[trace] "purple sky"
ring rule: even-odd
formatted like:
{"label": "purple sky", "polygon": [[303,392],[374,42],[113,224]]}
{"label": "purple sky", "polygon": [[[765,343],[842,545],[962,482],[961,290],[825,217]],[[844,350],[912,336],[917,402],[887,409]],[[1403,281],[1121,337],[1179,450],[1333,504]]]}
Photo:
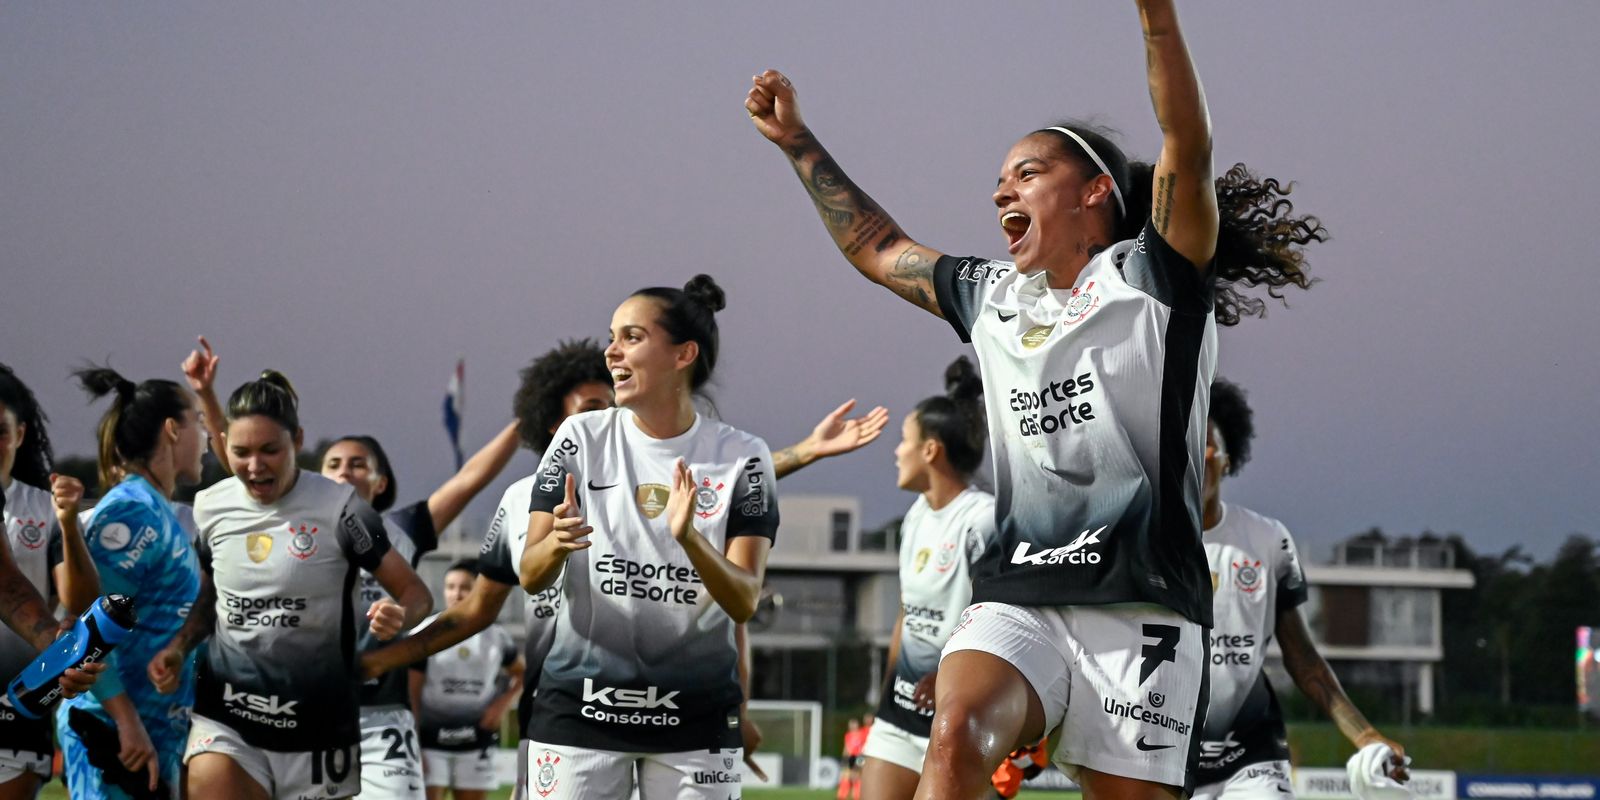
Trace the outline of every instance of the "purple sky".
{"label": "purple sky", "polygon": [[[0,307],[7,335],[0,356],[32,384],[51,414],[59,453],[88,453],[97,412],[66,379],[70,365],[104,357],[130,377],[174,376],[196,333],[207,333],[222,354],[224,392],[266,365],[284,370],[300,387],[308,438],[367,431],[384,441],[397,462],[402,500],[418,498],[449,475],[439,415],[443,386],[457,354],[468,357],[466,439],[476,447],[506,421],[517,369],[562,336],[603,336],[612,308],[633,289],[711,272],[729,291],[716,399],[727,420],[784,446],[847,396],[903,411],[938,388],[941,368],[964,349],[943,324],[860,279],[835,251],[783,157],[751,128],[740,105],[752,74],[771,65],[795,79],[807,121],[850,174],[925,244],[957,254],[1004,255],[989,195],[1004,152],[1020,134],[1060,116],[1096,116],[1122,130],[1128,151],[1149,158],[1158,146],[1133,3],[829,3],[794,4],[534,4],[6,4],[0,7]],[[1319,560],[1335,540],[1362,529],[1459,531],[1485,550],[1522,542],[1543,555],[1571,531],[1600,532],[1595,517],[1600,277],[1593,265],[1599,61],[1600,5],[1585,2],[1409,4],[1186,3],[1183,21],[1212,105],[1219,170],[1241,159],[1266,174],[1299,180],[1296,204],[1323,217],[1336,238],[1311,254],[1321,285],[1222,335],[1221,372],[1249,388],[1259,424],[1254,462],[1227,487],[1228,497],[1283,519]],[[892,440],[785,482],[786,491],[863,492],[869,524],[900,513],[912,498],[893,489]],[[486,516],[504,485],[534,466],[523,454],[473,509]]]}

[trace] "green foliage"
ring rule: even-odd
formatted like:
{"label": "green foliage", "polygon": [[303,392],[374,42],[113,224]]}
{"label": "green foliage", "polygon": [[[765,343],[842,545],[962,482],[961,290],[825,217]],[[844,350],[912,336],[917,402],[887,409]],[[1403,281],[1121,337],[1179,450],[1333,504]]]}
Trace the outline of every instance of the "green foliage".
{"label": "green foliage", "polygon": [[[1487,772],[1562,774],[1587,774],[1600,762],[1600,735],[1578,734],[1571,730],[1416,726],[1383,730],[1385,734],[1401,744],[1412,758],[1417,769]],[[1341,767],[1355,750],[1331,723],[1317,724],[1291,724],[1289,734],[1294,763],[1305,766]]]}
{"label": "green foliage", "polygon": [[1600,562],[1593,539],[1573,534],[1549,563],[1535,563],[1516,545],[1497,555],[1477,556],[1456,537],[1451,540],[1457,551],[1457,564],[1473,571],[1477,582],[1472,590],[1445,592],[1443,603],[1444,649],[1437,720],[1443,722],[1503,724],[1576,725],[1575,629],[1581,625],[1600,626]]}

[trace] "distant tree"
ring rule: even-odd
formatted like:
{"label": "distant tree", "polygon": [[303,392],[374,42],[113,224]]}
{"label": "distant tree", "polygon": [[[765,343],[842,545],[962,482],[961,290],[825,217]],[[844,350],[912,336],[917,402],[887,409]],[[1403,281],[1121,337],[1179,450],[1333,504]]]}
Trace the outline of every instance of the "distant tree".
{"label": "distant tree", "polygon": [[1521,618],[1511,632],[1511,673],[1514,677],[1513,698],[1537,704],[1575,704],[1577,698],[1574,666],[1575,632],[1577,627],[1600,625],[1600,568],[1594,540],[1582,535],[1571,535],[1550,564],[1537,566],[1529,573],[1527,590],[1519,607]]}
{"label": "distant tree", "polygon": [[[1476,585],[1468,590],[1443,593],[1444,662],[1440,678],[1440,709],[1462,721],[1502,724],[1558,723],[1569,718],[1563,709],[1575,709],[1576,692],[1573,656],[1577,626],[1600,626],[1600,548],[1590,536],[1571,535],[1550,562],[1539,563],[1516,544],[1495,555],[1477,555],[1456,535],[1445,540],[1454,549],[1456,566],[1472,571]],[[1464,710],[1476,708],[1483,718],[1467,721]]]}

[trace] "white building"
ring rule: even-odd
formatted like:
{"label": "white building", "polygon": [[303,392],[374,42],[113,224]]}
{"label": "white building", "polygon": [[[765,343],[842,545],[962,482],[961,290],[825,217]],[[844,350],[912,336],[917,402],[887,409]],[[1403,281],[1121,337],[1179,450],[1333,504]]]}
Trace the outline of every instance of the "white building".
{"label": "white building", "polygon": [[[828,707],[875,702],[898,605],[896,529],[863,533],[858,499],[842,495],[781,495],[782,530],[769,561],[767,587],[772,598],[752,624],[751,642],[757,662],[755,695],[762,698],[820,700]],[[1333,564],[1306,564],[1310,598],[1302,610],[1322,653],[1347,684],[1399,690],[1421,715],[1433,712],[1437,668],[1443,657],[1442,591],[1472,587],[1472,573],[1454,567],[1452,550],[1433,539],[1386,542],[1357,537],[1336,547]],[[1290,687],[1277,661],[1269,667],[1282,691]]]}

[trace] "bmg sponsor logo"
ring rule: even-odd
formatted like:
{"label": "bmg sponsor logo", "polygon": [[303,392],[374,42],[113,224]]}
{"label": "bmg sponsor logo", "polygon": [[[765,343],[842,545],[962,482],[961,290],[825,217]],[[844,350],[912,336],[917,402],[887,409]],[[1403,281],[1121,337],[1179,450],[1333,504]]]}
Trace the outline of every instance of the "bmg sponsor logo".
{"label": "bmg sponsor logo", "polygon": [[569,435],[562,438],[561,442],[555,446],[554,451],[549,457],[549,464],[544,468],[538,489],[542,493],[556,492],[561,488],[563,477],[568,471],[566,465],[569,460],[579,452],[579,447]]}
{"label": "bmg sponsor logo", "polygon": [[962,259],[955,271],[956,280],[981,284],[988,281],[997,281],[1013,270],[1010,266],[987,261],[970,259]]}
{"label": "bmg sponsor logo", "polygon": [[758,517],[766,511],[767,497],[764,481],[764,474],[761,468],[761,460],[757,458],[751,458],[745,467],[743,478],[747,485],[745,498],[739,509],[741,514],[747,517]]}

